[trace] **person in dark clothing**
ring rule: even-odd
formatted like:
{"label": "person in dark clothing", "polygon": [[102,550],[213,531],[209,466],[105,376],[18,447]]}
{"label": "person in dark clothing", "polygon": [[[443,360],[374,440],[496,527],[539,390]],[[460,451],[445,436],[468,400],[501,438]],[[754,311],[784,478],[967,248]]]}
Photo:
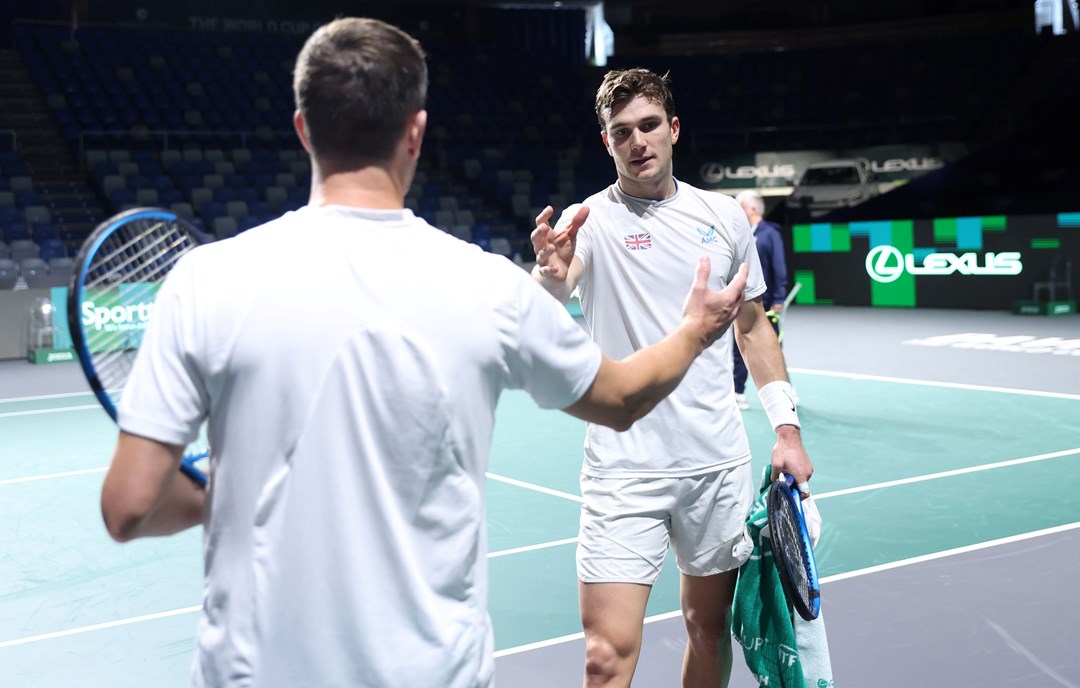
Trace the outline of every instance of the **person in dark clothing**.
{"label": "person in dark clothing", "polygon": [[[785,297],[787,296],[787,270],[785,260],[783,240],[778,226],[763,219],[764,203],[762,196],[756,191],[746,190],[738,194],[736,198],[746,215],[752,229],[764,279],[766,284],[766,292],[761,296],[765,308],[779,315],[783,310]],[[745,392],[748,371],[738,346],[733,346],[734,378],[737,406],[743,410],[749,409],[749,404]],[[772,320],[773,329],[779,331],[778,321]]]}

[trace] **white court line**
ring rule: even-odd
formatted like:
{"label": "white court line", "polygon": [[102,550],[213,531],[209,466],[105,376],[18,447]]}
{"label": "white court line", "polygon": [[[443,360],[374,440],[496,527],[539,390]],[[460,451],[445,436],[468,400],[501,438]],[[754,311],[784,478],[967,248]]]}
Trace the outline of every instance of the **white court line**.
{"label": "white court line", "polygon": [[789,372],[793,372],[830,377],[837,377],[858,380],[864,380],[913,385],[937,387],[1011,394],[1075,400],[1080,400],[1080,395],[1074,394],[1041,391],[947,382],[893,377],[798,368],[789,368]]}
{"label": "white court line", "polygon": [[576,543],[579,539],[576,537],[538,544],[499,551],[487,554],[489,559],[532,551],[544,549]]}
{"label": "white court line", "polygon": [[[1079,522],[1022,534],[916,557],[827,577],[822,579],[823,584],[950,556],[1079,528]],[[33,636],[8,641],[0,642],[0,649],[8,647],[57,638],[199,611],[201,605],[163,612]],[[583,638],[583,632],[499,651],[494,654],[498,657],[557,644]],[[577,538],[568,538],[561,540],[488,553],[489,559],[516,553],[560,546],[576,542]],[[644,622],[649,623],[678,616],[682,613],[676,611],[649,617]]]}
{"label": "white court line", "polygon": [[1042,454],[1021,458],[924,475],[833,491],[813,496],[817,500],[875,490],[891,487],[972,473],[1035,462],[1072,455],[1080,454],[1080,448]]}
{"label": "white court line", "polygon": [[94,468],[72,471],[32,476],[10,479],[0,480],[0,486],[45,480],[57,478],[77,476],[91,474],[102,473],[106,471],[107,467]]}
{"label": "white court line", "polygon": [[[902,567],[981,550],[1080,528],[1080,521],[1041,530],[970,545],[875,566],[823,578],[820,584],[825,584],[863,576]],[[583,639],[585,634],[581,632],[547,640],[500,650],[493,653],[496,658]],[[680,610],[675,611],[651,616],[645,619],[646,624],[682,616]]]}
{"label": "white court line", "polygon": [[489,472],[485,474],[489,479],[546,494],[577,502],[582,503],[583,499],[579,496],[521,481]]}
{"label": "white court line", "polygon": [[162,612],[70,629],[7,641],[0,642],[0,649],[47,640],[116,627],[153,620],[186,614],[198,611],[203,607],[194,606]]}
{"label": "white court line", "polygon": [[823,583],[839,581],[935,560],[998,546],[1077,529],[1080,528],[1080,522],[1073,522],[1036,531],[1010,536],[989,541],[955,548],[931,554],[923,555],[831,576],[822,579]]}
{"label": "white court line", "polygon": [[[818,500],[932,480],[1019,465],[1068,456],[1080,454],[1080,447],[1076,448],[987,464],[900,479],[817,494],[813,495]],[[485,473],[486,477],[493,480],[573,501],[581,504],[584,500],[578,496],[491,473]],[[107,467],[97,468],[0,480],[0,486],[58,478],[105,472]]]}
{"label": "white court line", "polygon": [[0,418],[46,414],[95,409],[102,409],[98,403],[91,405],[84,405],[32,410],[12,412],[6,412],[0,413]]}
{"label": "white court line", "polygon": [[4,398],[0,398],[0,403],[7,403],[31,401],[46,400],[64,398],[68,398],[80,396],[93,396],[92,391],[84,391],[86,392],[65,393],[19,397]]}
{"label": "white court line", "polygon": [[[1080,522],[1010,537],[900,561],[822,579],[824,583],[952,555],[1080,527]],[[1080,448],[1068,450],[923,476],[865,486],[815,495],[816,500],[831,497],[954,475],[1055,458],[1080,453]],[[0,649],[11,646],[93,631],[196,611],[202,607],[190,607],[180,609],[83,627],[4,642],[0,642]],[[578,502],[583,501],[577,496],[488,473],[488,478]],[[487,558],[495,558],[518,553],[560,546],[576,542],[577,537],[489,553]],[[576,634],[550,640],[495,652],[496,657],[582,638],[584,634]],[[100,468],[4,481],[0,485],[16,482],[21,482],[97,472],[103,472],[106,468]],[[680,615],[678,611],[646,618],[647,623]]]}
{"label": "white court line", "polygon": [[[0,642],[0,649],[101,630],[148,621],[197,612],[201,610],[202,606],[198,605],[108,622],[85,626]],[[487,555],[489,559],[517,553],[564,545],[577,541],[576,537],[563,540],[493,552]]]}

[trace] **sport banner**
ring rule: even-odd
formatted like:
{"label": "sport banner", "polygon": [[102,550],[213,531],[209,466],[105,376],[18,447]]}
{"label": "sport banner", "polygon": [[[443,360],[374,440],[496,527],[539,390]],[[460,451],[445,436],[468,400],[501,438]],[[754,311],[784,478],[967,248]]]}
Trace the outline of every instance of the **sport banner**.
{"label": "sport banner", "polygon": [[[1008,216],[983,216],[832,223],[795,224],[790,230],[789,263],[790,281],[802,284],[796,303],[888,306],[1010,309],[1016,301],[1036,299],[1036,285],[1049,285],[1052,273],[1058,281],[1065,281],[1072,258],[1080,256],[1080,213],[1061,213],[1054,215]],[[1037,299],[1049,302],[1067,298],[1063,285],[1052,290],[1040,286]]]}
{"label": "sport banner", "polygon": [[[152,315],[155,298],[161,282],[123,284],[113,287],[87,290],[85,299],[82,304],[80,317],[87,330],[88,340],[91,350],[95,352],[134,349],[140,346],[148,323]],[[72,344],[68,326],[67,305],[67,287],[59,287],[51,289],[51,298],[53,305],[53,347],[57,349],[71,348]]]}

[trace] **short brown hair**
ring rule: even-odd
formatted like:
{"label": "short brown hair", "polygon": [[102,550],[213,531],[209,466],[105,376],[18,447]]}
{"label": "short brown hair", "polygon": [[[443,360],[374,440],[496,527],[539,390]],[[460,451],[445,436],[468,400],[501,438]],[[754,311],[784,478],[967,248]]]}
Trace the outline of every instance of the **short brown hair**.
{"label": "short brown hair", "polygon": [[428,77],[424,53],[419,43],[404,31],[378,20],[362,18],[343,18],[322,26],[308,39],[297,58],[293,83],[296,106],[303,116],[313,154],[329,171],[346,171],[389,160],[404,132],[407,118],[425,107]]}
{"label": "short brown hair", "polygon": [[662,106],[670,122],[675,115],[673,97],[669,87],[670,81],[668,72],[661,76],[647,69],[637,68],[633,69],[610,71],[606,74],[596,94],[595,110],[602,130],[606,130],[607,122],[613,110],[636,97],[641,96]]}

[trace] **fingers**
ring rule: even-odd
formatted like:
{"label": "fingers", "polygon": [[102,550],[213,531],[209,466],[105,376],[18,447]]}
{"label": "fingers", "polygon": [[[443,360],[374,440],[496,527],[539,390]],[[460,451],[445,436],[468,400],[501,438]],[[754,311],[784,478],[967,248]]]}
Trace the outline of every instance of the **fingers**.
{"label": "fingers", "polygon": [[748,274],[748,264],[744,262],[740,266],[739,270],[733,280],[729,284],[727,288],[740,293],[744,293]]}
{"label": "fingers", "polygon": [[548,224],[553,214],[554,210],[552,206],[548,205],[541,211],[535,219],[535,223],[537,227]]}
{"label": "fingers", "polygon": [[694,277],[693,289],[698,290],[703,290],[707,289],[708,280],[711,272],[711,259],[707,256],[701,256],[699,258]]}
{"label": "fingers", "polygon": [[556,236],[556,246],[562,248],[568,244],[571,249],[576,245],[576,238],[578,231],[588,218],[590,210],[588,206],[582,205],[574,214],[565,230]]}
{"label": "fingers", "polygon": [[571,220],[570,225],[570,229],[575,231],[582,226],[588,217],[590,211],[589,206],[582,205],[575,214]]}
{"label": "fingers", "polygon": [[549,205],[536,216],[535,220],[536,224],[536,228],[531,232],[530,237],[537,260],[541,266],[545,266],[555,249],[551,242],[551,236],[552,232],[549,221],[553,214],[553,208]]}

